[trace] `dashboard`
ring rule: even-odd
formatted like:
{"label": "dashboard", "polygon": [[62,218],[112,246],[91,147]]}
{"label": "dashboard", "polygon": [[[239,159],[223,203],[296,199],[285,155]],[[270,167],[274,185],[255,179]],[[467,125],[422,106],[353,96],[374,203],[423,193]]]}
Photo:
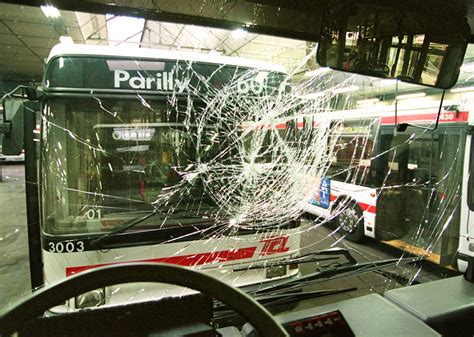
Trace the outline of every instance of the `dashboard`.
{"label": "dashboard", "polygon": [[[344,336],[472,336],[474,332],[474,284],[459,276],[407,287],[389,290],[383,294],[373,294],[274,316],[246,294],[210,276],[180,267],[167,265],[136,264],[127,266],[105,267],[76,275],[56,285],[39,290],[8,312],[0,314],[0,336],[13,334],[20,336],[82,336],[86,335],[103,336],[206,336],[238,337],[279,336],[321,337]],[[80,310],[71,314],[44,315],[45,310],[66,299],[111,282],[118,284],[132,282],[161,282],[179,285],[202,291],[178,297],[164,297],[158,300],[111,307]],[[226,324],[214,311],[216,300],[226,304],[244,318],[245,324]]]}

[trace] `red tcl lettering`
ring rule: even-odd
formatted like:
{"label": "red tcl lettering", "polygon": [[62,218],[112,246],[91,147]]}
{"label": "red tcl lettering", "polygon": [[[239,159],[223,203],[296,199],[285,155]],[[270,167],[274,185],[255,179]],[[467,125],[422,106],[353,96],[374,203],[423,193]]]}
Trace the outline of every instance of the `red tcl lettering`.
{"label": "red tcl lettering", "polygon": [[287,236],[283,236],[281,237],[276,237],[262,240],[259,242],[264,242],[264,244],[259,256],[271,255],[272,254],[286,252],[290,249],[285,245],[287,244],[289,237]]}

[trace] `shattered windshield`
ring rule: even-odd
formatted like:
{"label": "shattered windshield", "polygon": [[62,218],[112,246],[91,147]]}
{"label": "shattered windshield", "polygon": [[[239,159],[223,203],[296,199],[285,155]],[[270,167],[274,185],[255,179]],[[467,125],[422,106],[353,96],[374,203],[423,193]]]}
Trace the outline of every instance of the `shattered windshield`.
{"label": "shattered windshield", "polygon": [[[12,112],[26,106],[32,121],[25,131],[24,154],[16,158],[7,150],[10,143],[3,141],[0,189],[2,204],[0,226],[0,300],[5,308],[32,291],[96,267],[135,262],[168,263],[203,271],[247,292],[269,308],[289,304],[280,311],[301,309],[458,275],[466,269],[472,231],[471,132],[473,52],[469,47],[455,88],[445,90],[335,71],[316,65],[316,42],[253,33],[120,16],[61,11],[53,20],[39,8],[1,3],[0,8],[0,43],[4,64],[0,68],[0,90],[5,101],[2,110],[7,120],[13,120]],[[69,300],[52,312],[123,304],[184,294],[185,290],[162,286],[134,284],[110,286]],[[28,95],[13,93],[18,84],[36,88],[36,105],[30,107]],[[219,307],[224,317],[228,309]]]}

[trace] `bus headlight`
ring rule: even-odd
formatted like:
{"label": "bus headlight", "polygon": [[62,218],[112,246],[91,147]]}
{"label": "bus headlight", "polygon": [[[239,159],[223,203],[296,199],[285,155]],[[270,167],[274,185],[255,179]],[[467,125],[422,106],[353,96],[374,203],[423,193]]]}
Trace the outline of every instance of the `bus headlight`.
{"label": "bus headlight", "polygon": [[75,308],[77,309],[81,309],[93,307],[97,307],[105,304],[105,288],[100,288],[80,295],[75,297]]}

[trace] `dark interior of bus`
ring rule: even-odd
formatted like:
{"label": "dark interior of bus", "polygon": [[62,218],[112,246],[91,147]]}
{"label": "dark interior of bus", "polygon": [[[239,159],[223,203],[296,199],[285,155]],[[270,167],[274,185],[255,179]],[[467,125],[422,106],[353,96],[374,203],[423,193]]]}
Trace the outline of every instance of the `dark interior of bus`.
{"label": "dark interior of bus", "polygon": [[[474,332],[474,258],[466,257],[468,265],[465,274],[423,284],[388,290],[381,295],[375,292],[355,299],[307,307],[297,312],[281,310],[278,305],[290,297],[305,299],[300,290],[278,294],[279,287],[246,289],[246,293],[206,274],[177,266],[146,263],[107,266],[84,272],[35,291],[14,305],[0,311],[0,335],[39,336],[368,336],[395,335],[428,336],[472,336]],[[206,187],[218,192],[225,182],[217,179],[213,186],[183,174],[192,164],[222,151],[229,141],[221,130],[237,126],[215,119],[221,126],[207,126],[199,144],[178,123],[189,117],[186,104],[174,103],[143,97],[153,107],[153,114],[145,115],[143,106],[129,97],[85,101],[60,97],[51,103],[58,126],[75,133],[87,123],[90,133],[81,135],[87,142],[60,152],[56,143],[66,144],[65,136],[45,127],[43,131],[54,143],[48,151],[59,153],[47,165],[58,175],[83,175],[84,171],[61,172],[55,161],[64,158],[92,172],[98,167],[97,179],[83,180],[87,187],[69,186],[78,190],[100,191],[115,198],[109,200],[99,193],[87,195],[72,194],[69,206],[77,217],[72,228],[58,217],[58,207],[44,210],[46,234],[65,235],[77,232],[108,234],[95,240],[96,249],[108,250],[121,240],[120,234],[129,228],[136,232],[137,240],[143,244],[141,231],[152,228],[185,227],[182,234],[192,236],[194,231],[206,231],[215,213],[219,213],[216,202],[227,196],[206,197]],[[356,74],[420,85],[427,90],[442,90],[442,95],[457,83],[465,52],[474,35],[474,5],[466,1],[357,1],[335,0],[300,1],[283,0],[187,1],[58,1],[47,1],[60,10],[129,16],[175,23],[226,29],[244,28],[249,32],[319,43],[317,51],[306,63],[315,62],[348,76]],[[380,119],[348,119],[337,126],[341,131],[337,138],[325,140],[334,147],[334,158],[327,168],[328,176],[372,188],[379,187],[374,221],[386,223],[383,228],[375,228],[372,237],[394,246],[400,241],[407,245],[426,247],[437,256],[436,261],[451,273],[458,256],[459,236],[444,224],[450,219],[462,217],[455,203],[444,204],[444,200],[451,198],[450,186],[462,186],[462,175],[463,163],[457,153],[466,147],[465,138],[473,129],[439,124],[441,105],[435,119],[437,127],[413,128],[411,133],[403,133],[411,122],[398,116],[396,104],[394,119],[401,118],[395,128]],[[58,315],[44,315],[48,310],[82,294],[111,285],[131,282],[172,284],[193,289],[200,292],[111,307],[88,309]],[[108,212],[91,222],[86,208],[80,209],[82,198]],[[288,122],[286,133],[280,130],[283,139],[289,139],[296,144],[302,141],[295,122]],[[175,200],[186,206],[171,209],[153,207],[158,194],[166,198],[165,206]],[[149,123],[152,131],[145,126],[134,137],[143,137],[142,142],[128,141],[134,123]],[[73,74],[66,78],[52,77],[50,88],[68,81],[82,88]],[[57,185],[47,179],[43,198],[56,198]],[[91,144],[101,149],[109,144],[112,148],[95,158],[86,153]],[[265,166],[276,151],[258,152],[256,161]],[[187,195],[165,193],[168,189],[188,183]],[[43,1],[1,1],[24,6],[41,6]],[[156,158],[147,158],[139,153],[143,147],[155,149]],[[225,163],[240,161],[236,153],[226,152]],[[243,149],[252,147],[251,135],[240,139]],[[196,100],[194,109],[205,110],[205,100]],[[307,281],[302,275],[295,283],[282,283],[281,288]],[[330,278],[335,269],[328,268],[320,278]],[[222,234],[227,224],[220,223],[213,230]],[[265,308],[265,301],[276,300],[277,306]],[[116,139],[126,140],[117,148],[110,145]],[[435,217],[442,206],[444,214],[441,220]],[[125,124],[114,125],[117,114]],[[344,265],[349,274],[357,265]],[[423,221],[434,227],[413,226]],[[127,213],[126,218],[116,219],[119,212]],[[274,141],[269,134],[264,141],[270,144]],[[372,149],[381,155],[371,159]],[[448,107],[443,112],[460,113]],[[216,87],[226,81],[218,77]],[[361,219],[363,209],[355,205]],[[201,152],[189,155],[198,146]],[[166,231],[166,241],[174,237]],[[364,269],[376,268],[368,262]],[[289,226],[287,219],[278,226]],[[362,234],[352,235],[355,242]],[[161,215],[150,219],[150,213]],[[195,218],[202,219],[196,226]]]}

